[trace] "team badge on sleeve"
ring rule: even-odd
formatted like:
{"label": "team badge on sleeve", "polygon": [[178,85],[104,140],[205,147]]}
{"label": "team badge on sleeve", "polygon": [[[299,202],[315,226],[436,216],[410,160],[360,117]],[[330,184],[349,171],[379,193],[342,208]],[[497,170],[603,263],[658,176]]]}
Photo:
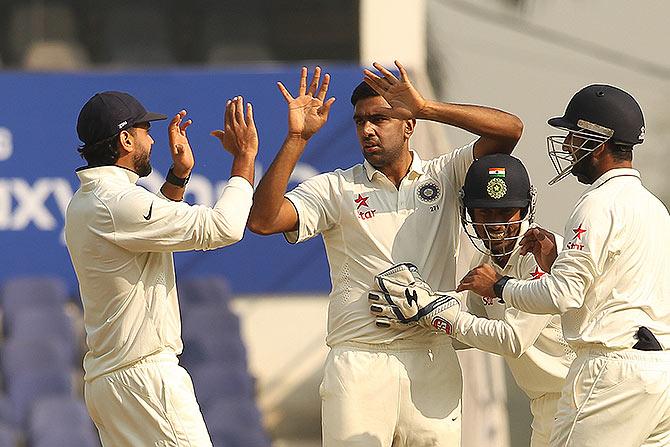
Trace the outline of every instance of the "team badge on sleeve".
{"label": "team badge on sleeve", "polygon": [[429,181],[424,183],[417,188],[417,195],[420,201],[427,204],[431,204],[436,202],[441,196],[441,191],[439,185],[433,181]]}

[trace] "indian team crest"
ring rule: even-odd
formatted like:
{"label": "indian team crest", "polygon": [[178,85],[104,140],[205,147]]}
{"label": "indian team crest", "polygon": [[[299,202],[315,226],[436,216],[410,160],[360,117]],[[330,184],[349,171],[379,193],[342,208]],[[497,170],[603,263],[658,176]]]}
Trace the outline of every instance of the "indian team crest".
{"label": "indian team crest", "polygon": [[422,202],[426,204],[431,204],[436,202],[440,198],[441,194],[441,190],[439,186],[435,181],[429,181],[424,183],[417,188],[417,193],[418,199]]}
{"label": "indian team crest", "polygon": [[507,191],[507,187],[505,182],[503,178],[496,177],[490,179],[487,185],[487,192],[490,197],[494,199],[500,199],[505,196]]}

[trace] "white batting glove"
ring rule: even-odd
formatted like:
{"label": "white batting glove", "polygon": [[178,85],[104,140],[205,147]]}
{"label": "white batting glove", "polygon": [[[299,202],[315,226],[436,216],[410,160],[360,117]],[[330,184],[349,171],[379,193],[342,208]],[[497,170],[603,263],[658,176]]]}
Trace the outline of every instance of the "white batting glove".
{"label": "white batting glove", "polygon": [[421,277],[416,266],[410,263],[401,263],[379,274],[375,278],[379,291],[370,292],[368,298],[370,306],[370,311],[375,317],[375,323],[378,327],[403,329],[410,325],[419,325],[432,331],[453,335],[455,326],[460,310],[460,303],[457,298],[443,293],[432,291],[431,287]]}

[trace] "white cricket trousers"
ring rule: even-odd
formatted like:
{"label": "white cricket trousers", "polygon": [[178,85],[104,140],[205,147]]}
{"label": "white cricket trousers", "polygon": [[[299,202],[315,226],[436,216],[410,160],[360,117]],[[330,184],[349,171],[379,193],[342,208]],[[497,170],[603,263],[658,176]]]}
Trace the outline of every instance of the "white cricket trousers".
{"label": "white cricket trousers", "polygon": [[388,344],[380,345],[349,342],[333,346],[326,360],[324,377],[320,387],[322,402],[322,434],[324,447],[419,447],[423,446],[440,447],[460,447],[462,377],[458,359],[449,339],[430,346],[409,341],[401,340]]}
{"label": "white cricket trousers", "polygon": [[532,430],[530,447],[548,447],[550,442],[551,435],[554,424],[554,419],[561,393],[547,393],[539,397],[530,400],[530,408],[533,419],[531,425]]}
{"label": "white cricket trousers", "polygon": [[578,352],[570,368],[558,407],[555,424],[550,443],[551,447],[599,447],[608,446],[625,447],[670,446],[670,351],[646,351],[632,350],[610,351],[602,349],[585,349]]}
{"label": "white cricket trousers", "polygon": [[84,384],[84,396],[89,413],[98,430],[103,447],[211,447],[212,444],[196,399],[191,379],[185,369],[178,365],[177,357],[172,353],[160,353],[148,357],[128,367],[117,370],[94,379]]}

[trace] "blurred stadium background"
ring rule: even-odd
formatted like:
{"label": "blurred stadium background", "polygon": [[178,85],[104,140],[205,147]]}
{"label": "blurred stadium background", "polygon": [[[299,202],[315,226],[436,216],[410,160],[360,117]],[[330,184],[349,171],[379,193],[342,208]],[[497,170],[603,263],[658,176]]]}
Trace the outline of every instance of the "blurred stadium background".
{"label": "blurred stadium background", "polygon": [[[150,109],[169,114],[186,107],[195,123],[189,130],[197,161],[187,200],[211,205],[229,170],[229,159],[207,133],[220,126],[225,99],[240,94],[253,103],[261,140],[257,177],[270,163],[284,135],[286,108],[274,85],[277,80],[294,87],[300,66],[319,64],[333,75],[331,93],[338,98],[328,124],[310,145],[291,182],[298,182],[316,173],[357,163],[360,157],[351,121],[350,92],[361,79],[361,68],[375,60],[389,65],[396,58],[405,63],[422,94],[448,101],[487,104],[517,113],[525,122],[525,133],[515,153],[524,160],[539,191],[538,221],[559,232],[582,188],[570,179],[550,188],[545,184],[553,174],[545,152],[546,118],[562,112],[572,93],[587,83],[606,82],[627,89],[640,101],[647,119],[647,142],[637,150],[635,162],[649,188],[668,205],[670,201],[670,178],[667,174],[670,133],[670,58],[665,21],[670,12],[670,3],[660,0],[353,0],[193,1],[1,0],[0,25],[0,248],[3,254],[0,282],[1,337],[0,446],[98,446],[81,397],[83,333],[75,279],[62,239],[63,211],[77,183],[72,170],[82,164],[76,153],[75,120],[80,107],[96,91],[115,89],[132,92]],[[321,240],[290,248],[279,235],[263,239],[248,233],[241,244],[214,252],[175,255],[186,348],[181,360],[190,371],[216,446],[310,447],[320,445],[318,386],[327,349],[324,344],[329,278]],[[517,389],[500,358],[476,352],[462,353],[465,382],[463,446],[528,446],[530,418],[527,399]],[[472,136],[459,130],[421,123],[413,145],[423,156],[437,155],[467,142]],[[157,190],[170,163],[164,126],[155,125],[154,172],[143,184]]]}

